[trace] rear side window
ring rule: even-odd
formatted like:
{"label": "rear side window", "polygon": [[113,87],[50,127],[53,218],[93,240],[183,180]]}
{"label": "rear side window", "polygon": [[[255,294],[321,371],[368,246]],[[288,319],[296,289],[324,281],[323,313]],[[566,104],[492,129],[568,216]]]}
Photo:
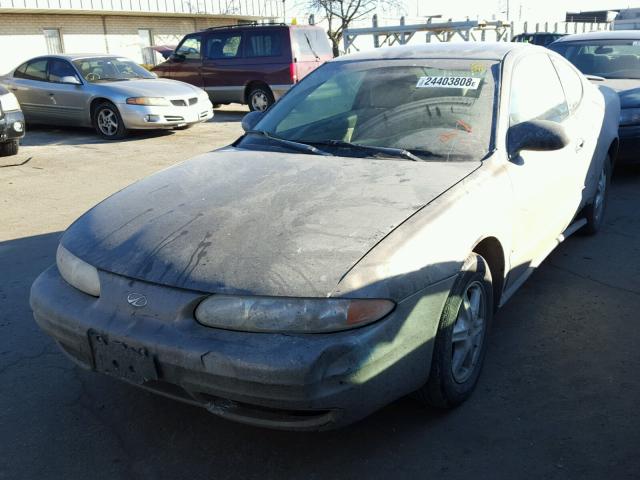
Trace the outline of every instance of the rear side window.
{"label": "rear side window", "polygon": [[510,103],[510,124],[512,125],[531,120],[548,120],[560,122],[569,116],[569,111],[561,83],[548,55],[542,53],[525,57],[516,64],[512,77]]}
{"label": "rear side window", "polygon": [[175,53],[184,57],[189,60],[199,60],[201,56],[201,37],[198,35],[194,36],[190,36],[185,38],[181,44],[177,49]]}
{"label": "rear side window", "polygon": [[332,50],[327,37],[324,31],[320,29],[296,28],[291,30],[293,31],[293,40],[296,45],[298,53],[303,56],[319,57],[321,56],[332,55]]}
{"label": "rear side window", "polygon": [[26,63],[19,67],[14,74],[14,77],[28,79],[32,80],[47,81],[47,59],[41,59]]}
{"label": "rear side window", "polygon": [[573,112],[577,109],[582,99],[583,93],[583,86],[582,81],[578,73],[565,61],[554,58],[552,61],[557,71],[561,81],[570,111]]}
{"label": "rear side window", "polygon": [[280,56],[282,52],[282,35],[281,31],[274,30],[270,31],[250,31],[245,34],[246,43],[245,48],[245,55],[248,57],[271,57]]}
{"label": "rear side window", "polygon": [[207,37],[205,48],[205,58],[214,59],[234,58],[242,56],[240,47],[242,38],[241,33],[237,32],[232,33],[221,33],[213,34]]}
{"label": "rear side window", "polygon": [[14,78],[24,78],[25,73],[28,63],[29,62],[25,62],[17,68],[16,69],[14,72]]}

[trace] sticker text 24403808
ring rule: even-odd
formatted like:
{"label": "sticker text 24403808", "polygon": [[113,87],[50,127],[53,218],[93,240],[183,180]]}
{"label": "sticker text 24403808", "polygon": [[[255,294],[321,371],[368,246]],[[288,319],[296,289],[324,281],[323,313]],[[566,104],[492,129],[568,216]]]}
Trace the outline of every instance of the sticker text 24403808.
{"label": "sticker text 24403808", "polygon": [[418,88],[458,88],[477,89],[480,83],[481,79],[476,77],[464,76],[424,76],[419,79],[416,86]]}

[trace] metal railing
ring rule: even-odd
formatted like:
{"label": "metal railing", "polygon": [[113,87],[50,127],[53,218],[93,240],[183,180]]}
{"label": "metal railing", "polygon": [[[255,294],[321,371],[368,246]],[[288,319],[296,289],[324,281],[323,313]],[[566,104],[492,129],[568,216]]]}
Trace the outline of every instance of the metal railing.
{"label": "metal railing", "polygon": [[283,2],[279,0],[0,0],[0,10],[39,10],[48,11],[55,10],[111,12],[174,14],[195,15],[223,15],[271,18],[281,18],[283,13]]}

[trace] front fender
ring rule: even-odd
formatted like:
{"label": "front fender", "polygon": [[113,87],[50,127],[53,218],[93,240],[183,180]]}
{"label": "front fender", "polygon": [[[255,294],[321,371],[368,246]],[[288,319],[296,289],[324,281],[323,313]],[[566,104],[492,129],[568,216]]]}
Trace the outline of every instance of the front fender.
{"label": "front fender", "polygon": [[[374,247],[342,278],[331,296],[387,298],[400,301],[428,286],[456,275],[460,270],[465,259],[482,239],[493,236],[500,242],[503,252],[510,252],[511,226],[511,205],[512,190],[506,170],[500,162],[501,154],[495,154],[492,158],[485,160],[481,167],[405,221]],[[508,253],[503,262],[508,272]]]}

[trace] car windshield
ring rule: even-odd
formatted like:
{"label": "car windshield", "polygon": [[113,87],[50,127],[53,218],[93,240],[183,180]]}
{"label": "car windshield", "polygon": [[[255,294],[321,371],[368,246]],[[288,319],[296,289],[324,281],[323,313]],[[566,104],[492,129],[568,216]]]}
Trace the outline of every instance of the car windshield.
{"label": "car windshield", "polygon": [[608,79],[640,79],[640,40],[598,40],[600,41],[577,42],[560,42],[552,44],[549,48],[561,54],[571,62],[583,73],[602,77]]}
{"label": "car windshield", "polygon": [[257,135],[247,134],[237,145],[244,148],[265,149],[287,149],[287,144],[283,140],[314,146],[333,155],[404,158],[408,160],[451,160],[462,161],[482,158],[491,150],[499,66],[499,62],[443,59],[414,59],[416,60],[348,61],[331,62],[314,71],[271,108],[255,127]]}
{"label": "car windshield", "polygon": [[93,83],[104,81],[122,81],[136,79],[149,79],[156,78],[154,74],[145,69],[131,60],[125,58],[107,57],[98,57],[96,58],[85,58],[77,60],[73,62],[76,67],[86,81]]}

